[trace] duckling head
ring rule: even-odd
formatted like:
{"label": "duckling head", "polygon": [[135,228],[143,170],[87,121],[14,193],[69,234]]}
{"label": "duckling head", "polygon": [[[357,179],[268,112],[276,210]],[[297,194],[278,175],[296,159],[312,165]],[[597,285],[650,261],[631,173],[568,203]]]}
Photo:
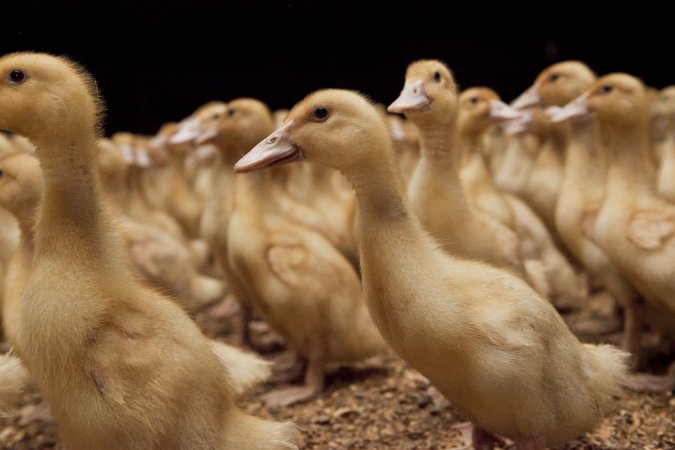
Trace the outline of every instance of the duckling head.
{"label": "duckling head", "polygon": [[30,217],[34,214],[35,209],[39,203],[42,191],[42,175],[38,160],[35,156],[25,153],[15,153],[6,156],[0,159],[0,204],[19,218]]}
{"label": "duckling head", "polygon": [[578,61],[567,61],[553,64],[539,74],[533,85],[512,102],[512,108],[522,109],[534,106],[564,106],[582,93],[595,81],[596,77],[592,70],[585,63]]}
{"label": "duckling head", "polygon": [[201,106],[191,115],[182,121],[173,129],[173,133],[168,139],[168,143],[171,148],[175,148],[184,144],[189,144],[195,141],[200,136],[202,124],[206,121],[217,120],[226,112],[226,104],[219,101],[211,101]]}
{"label": "duckling head", "polygon": [[197,145],[215,144],[229,154],[238,158],[272,132],[275,128],[272,114],[265,104],[255,99],[249,98],[241,98],[230,101],[222,115],[204,123],[202,129],[202,134],[196,141]]}
{"label": "duckling head", "polygon": [[675,86],[669,86],[657,92],[656,97],[653,102],[652,109],[653,124],[656,133],[660,135],[664,134],[670,129],[675,131]]}
{"label": "duckling head", "polygon": [[[394,156],[388,129],[382,116],[368,100],[356,92],[344,90],[328,89],[312,93],[292,108],[284,124],[256,146],[235,164],[235,172],[248,172],[266,167],[307,159],[345,172],[354,167],[366,168],[388,158],[393,161]],[[388,151],[390,155],[384,155],[382,151]]]}
{"label": "duckling head", "polygon": [[475,134],[479,134],[483,132],[493,123],[500,123],[519,118],[522,113],[512,108],[508,105],[501,101],[497,93],[492,89],[484,87],[476,87],[467,89],[461,93],[458,100],[459,106],[458,119],[459,129],[464,133]]}
{"label": "duckling head", "polygon": [[457,108],[457,87],[451,71],[445,64],[437,60],[422,60],[410,64],[407,68],[404,87],[399,96],[388,108],[388,112],[404,114],[418,126],[426,124],[446,124],[451,122],[456,118]]}
{"label": "duckling head", "polygon": [[24,52],[10,54],[0,57],[0,129],[14,132],[25,136],[39,147],[57,141],[67,143],[72,143],[90,135],[93,129],[99,134],[99,126],[103,108],[95,81],[84,69],[75,63],[64,58],[42,53],[29,53]]}
{"label": "duckling head", "polygon": [[650,105],[648,91],[640,79],[624,73],[615,73],[602,77],[592,84],[589,89],[563,108],[551,114],[552,120],[557,121],[569,120],[581,117],[595,116],[601,124],[608,125],[612,127],[625,127],[650,121],[649,109]]}

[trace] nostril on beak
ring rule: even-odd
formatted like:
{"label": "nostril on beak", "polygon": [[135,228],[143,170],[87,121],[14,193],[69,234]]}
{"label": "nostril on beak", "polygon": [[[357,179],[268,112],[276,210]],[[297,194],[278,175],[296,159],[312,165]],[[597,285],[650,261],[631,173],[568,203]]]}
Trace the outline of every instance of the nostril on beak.
{"label": "nostril on beak", "polygon": [[271,137],[268,141],[269,144],[273,144],[277,141],[277,137]]}
{"label": "nostril on beak", "polygon": [[416,88],[412,90],[413,94],[418,94],[418,89]]}

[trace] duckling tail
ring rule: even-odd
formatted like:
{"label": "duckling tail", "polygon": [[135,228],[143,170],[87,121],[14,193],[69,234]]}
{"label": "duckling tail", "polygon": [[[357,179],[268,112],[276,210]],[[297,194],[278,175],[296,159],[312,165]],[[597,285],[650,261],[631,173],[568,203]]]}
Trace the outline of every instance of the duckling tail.
{"label": "duckling tail", "polygon": [[19,359],[10,355],[8,355],[0,360],[0,412],[4,412],[17,402],[22,391],[23,386],[29,381],[30,375]]}
{"label": "duckling tail", "polygon": [[243,414],[232,417],[232,423],[227,426],[227,441],[235,446],[225,448],[236,448],[239,450],[296,450],[299,448],[291,442],[295,442],[298,430],[294,423],[286,422],[282,423],[270,421]]}
{"label": "duckling tail", "polygon": [[258,384],[268,379],[271,373],[271,364],[254,355],[242,351],[237,348],[215,341],[211,341],[212,350],[226,368],[232,380],[232,387],[234,394],[238,397],[242,395]]}
{"label": "duckling tail", "polygon": [[587,351],[589,356],[588,361],[592,369],[593,373],[590,378],[590,382],[592,386],[592,392],[595,392],[598,404],[605,415],[613,409],[616,398],[620,397],[627,379],[629,354],[610,345],[603,345],[583,344]]}

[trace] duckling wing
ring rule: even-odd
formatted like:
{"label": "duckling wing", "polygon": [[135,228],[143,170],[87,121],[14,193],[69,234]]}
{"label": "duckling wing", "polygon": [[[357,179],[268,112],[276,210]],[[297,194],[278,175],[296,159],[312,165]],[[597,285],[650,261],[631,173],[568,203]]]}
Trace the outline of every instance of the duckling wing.
{"label": "duckling wing", "polygon": [[648,211],[639,211],[634,214],[630,221],[628,231],[628,237],[634,244],[643,249],[648,250],[656,250],[664,247],[666,243],[675,233],[675,216],[667,212],[655,211],[652,210]]}
{"label": "duckling wing", "polygon": [[358,297],[360,286],[357,275],[344,257],[328,242],[321,236],[315,235],[310,238],[293,242],[275,242],[267,248],[267,262],[272,272],[284,283],[294,288],[300,288],[309,295],[321,295],[327,298],[342,294],[351,297]]}
{"label": "duckling wing", "polygon": [[307,249],[302,244],[277,244],[269,247],[267,253],[268,264],[273,272],[288,285],[295,286],[299,285],[304,277],[303,270],[307,263],[308,255]]}

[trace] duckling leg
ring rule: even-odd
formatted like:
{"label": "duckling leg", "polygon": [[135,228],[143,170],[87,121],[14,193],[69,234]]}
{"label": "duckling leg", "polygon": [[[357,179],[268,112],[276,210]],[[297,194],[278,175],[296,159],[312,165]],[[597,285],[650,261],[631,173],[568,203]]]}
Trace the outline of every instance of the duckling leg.
{"label": "duckling leg", "polygon": [[242,347],[252,348],[251,340],[250,335],[249,324],[252,319],[252,312],[251,307],[241,302],[240,304],[239,321],[240,325],[239,329],[238,344]]}
{"label": "duckling leg", "polygon": [[478,450],[492,450],[496,447],[504,447],[507,443],[505,440],[486,431],[476,426],[470,422],[463,422],[452,426],[452,429],[457,429],[462,435],[465,446],[460,450],[467,450],[471,449]]}
{"label": "duckling leg", "polygon": [[634,368],[642,366],[642,357],[641,344],[644,321],[644,299],[640,297],[625,309],[624,316],[624,323],[625,331],[621,345],[622,350],[629,352],[631,356],[632,367]]}
{"label": "duckling leg", "polygon": [[289,350],[273,360],[272,375],[269,379],[270,382],[279,384],[284,383],[289,383],[294,382],[301,378],[306,369],[306,361],[298,355],[298,353],[293,350]]}
{"label": "duckling leg", "polygon": [[641,392],[663,392],[675,389],[675,362],[672,362],[669,367],[666,374],[661,376],[643,373],[630,374],[626,382],[626,386],[630,389]]}
{"label": "duckling leg", "polygon": [[325,385],[326,343],[324,337],[317,337],[310,340],[308,351],[308,363],[305,375],[305,382],[304,386],[286,388],[273,391],[261,397],[268,407],[275,408],[286,406],[306,401],[313,398],[323,391]]}

